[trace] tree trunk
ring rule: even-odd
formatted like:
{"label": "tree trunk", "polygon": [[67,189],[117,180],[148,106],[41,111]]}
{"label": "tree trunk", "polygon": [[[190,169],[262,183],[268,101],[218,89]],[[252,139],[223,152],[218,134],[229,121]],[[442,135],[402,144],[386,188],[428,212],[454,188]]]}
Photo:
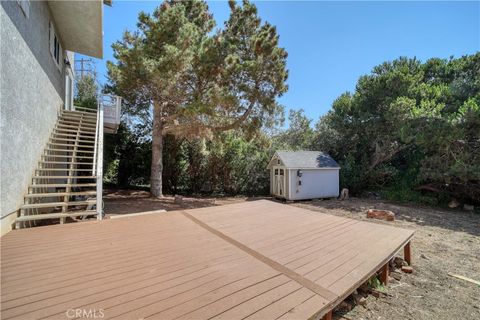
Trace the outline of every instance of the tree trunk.
{"label": "tree trunk", "polygon": [[151,166],[150,189],[150,193],[152,197],[162,197],[162,183],[163,161],[163,137],[162,126],[163,128],[162,119],[162,107],[159,103],[154,103],[153,114],[153,122],[152,145],[152,161]]}

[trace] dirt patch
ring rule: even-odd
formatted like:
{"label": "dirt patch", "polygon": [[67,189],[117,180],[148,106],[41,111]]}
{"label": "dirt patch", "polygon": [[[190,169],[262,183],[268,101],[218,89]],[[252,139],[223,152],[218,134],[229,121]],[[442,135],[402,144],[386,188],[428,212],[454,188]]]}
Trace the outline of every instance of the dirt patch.
{"label": "dirt patch", "polygon": [[[360,199],[351,199],[343,201],[333,200],[299,202],[292,205],[324,213],[415,230],[415,235],[412,244],[412,262],[414,270],[412,274],[400,273],[400,280],[392,279],[386,289],[386,294],[376,298],[372,295],[367,296],[367,303],[363,306],[357,306],[343,315],[344,319],[399,319],[480,319],[480,286],[448,276],[448,272],[480,280],[480,215],[461,211],[447,210],[419,206],[395,204],[380,200]],[[396,215],[394,223],[366,218],[365,210],[374,208],[394,211]],[[343,318],[337,313],[335,319]]]}
{"label": "dirt patch", "polygon": [[[397,204],[380,200],[352,198],[344,201],[334,200],[296,202],[290,205],[324,213],[415,230],[415,235],[412,244],[413,273],[409,274],[398,272],[385,289],[385,293],[377,297],[368,294],[365,305],[358,305],[344,314],[336,313],[334,319],[373,319],[377,320],[436,319],[480,319],[480,286],[448,276],[448,272],[480,280],[480,215],[471,213],[412,205]],[[245,201],[255,200],[261,198],[234,197],[220,198],[210,197],[204,198],[184,197],[181,204],[175,203],[173,196],[167,196],[159,199],[151,198],[146,191],[110,191],[104,198],[106,215],[123,214],[164,209],[168,211],[220,205]],[[395,221],[389,222],[366,218],[366,209],[375,209],[392,210],[395,214]]]}
{"label": "dirt patch", "polygon": [[165,196],[161,198],[154,198],[150,197],[149,193],[145,191],[131,190],[107,190],[107,191],[103,198],[104,200],[104,210],[107,217],[114,215],[118,215],[141,212],[159,210],[164,210],[168,211],[177,210],[189,209],[221,205],[252,200],[261,198],[233,197],[224,197],[220,198],[212,197],[183,197],[182,202],[176,204],[174,196]]}

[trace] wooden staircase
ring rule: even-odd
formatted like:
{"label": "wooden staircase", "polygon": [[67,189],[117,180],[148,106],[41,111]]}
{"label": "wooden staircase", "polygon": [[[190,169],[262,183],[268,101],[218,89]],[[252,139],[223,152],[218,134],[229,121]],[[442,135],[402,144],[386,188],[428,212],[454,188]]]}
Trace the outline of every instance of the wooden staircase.
{"label": "wooden staircase", "polygon": [[88,217],[97,213],[94,207],[96,203],[95,162],[95,152],[97,117],[97,113],[88,111],[82,112],[64,110],[58,120],[36,169],[23,204],[20,208],[20,214],[15,221],[16,228],[36,226],[42,220],[59,219],[60,223],[64,223],[67,218],[75,219]]}

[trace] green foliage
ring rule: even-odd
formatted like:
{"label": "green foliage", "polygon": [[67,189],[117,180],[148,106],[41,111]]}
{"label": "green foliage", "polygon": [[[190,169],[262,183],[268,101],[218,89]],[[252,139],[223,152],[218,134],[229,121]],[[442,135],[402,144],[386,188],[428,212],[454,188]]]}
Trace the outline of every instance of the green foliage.
{"label": "green foliage", "polygon": [[313,124],[302,109],[289,111],[289,128],[278,129],[283,120],[283,109],[275,100],[287,90],[286,51],[278,46],[278,36],[274,27],[260,20],[255,6],[246,0],[240,5],[230,1],[231,14],[223,29],[214,30],[214,22],[206,3],[201,1],[166,1],[151,15],[141,13],[137,32],[127,33],[114,47],[116,62],[108,64],[112,89],[127,99],[126,118],[134,119],[128,124],[124,124],[114,146],[107,171],[112,180],[120,185],[148,184],[152,133],[152,109],[161,104],[160,120],[163,142],[163,186],[171,192],[242,194],[268,194],[268,173],[265,168],[275,149],[320,150],[329,153],[341,164],[341,185],[358,194],[366,190],[378,190],[389,199],[420,202],[434,205],[445,203],[452,197],[465,202],[480,204],[480,53],[459,58],[442,59],[434,58],[424,62],[404,57],[375,66],[371,73],[360,77],[354,92],[345,92],[334,101],[330,111]]}
{"label": "green foliage", "polygon": [[371,288],[381,292],[386,292],[385,287],[379,279],[378,276],[372,276],[368,281],[368,286]]}
{"label": "green foliage", "polygon": [[150,174],[150,163],[151,143],[149,139],[138,126],[129,126],[123,121],[115,135],[105,135],[105,141],[104,145],[105,149],[105,178],[107,183],[113,183],[120,187],[126,187],[134,185],[139,186],[145,186],[149,183],[148,178]]}
{"label": "green foliage", "polygon": [[[164,154],[163,187],[170,194],[193,193],[224,194],[233,195],[267,195],[269,191],[269,176],[266,166],[273,152],[270,148],[270,140],[262,134],[252,139],[247,138],[245,134],[238,130],[218,134],[212,141],[202,138],[189,140],[176,138],[170,135],[165,138]],[[151,147],[149,140],[142,137],[142,131],[122,123],[117,134],[106,136],[105,169],[105,181],[120,187],[143,186],[148,185]]]}
{"label": "green foliage", "polygon": [[287,91],[286,51],[278,46],[278,35],[275,27],[267,23],[262,23],[253,4],[245,0],[241,7],[233,1],[229,2],[231,10],[230,16],[222,29],[213,30],[215,23],[205,1],[176,1],[170,0],[162,3],[152,14],[140,13],[137,32],[125,32],[122,39],[116,42],[113,46],[116,63],[108,62],[109,79],[114,90],[128,101],[130,111],[148,110],[152,105],[162,109],[162,133],[183,137],[209,136],[213,133],[241,127],[245,130],[255,131],[274,120],[280,108],[275,99]]}
{"label": "green foliage", "polygon": [[[164,137],[171,135],[179,139],[214,138],[215,134],[229,130],[240,129],[251,137],[263,127],[275,124],[279,113],[283,110],[276,101],[287,89],[286,51],[279,46],[279,38],[275,27],[266,22],[262,23],[255,5],[246,0],[240,6],[234,1],[229,2],[231,13],[223,28],[214,30],[215,22],[206,2],[199,0],[182,1],[166,0],[152,14],[140,13],[136,32],[127,32],[113,46],[115,61],[107,64],[111,89],[127,100],[127,111],[146,120],[151,112],[153,122],[152,129],[151,194],[159,197],[162,193],[162,150]],[[169,172],[169,184],[177,185],[180,171]]]}
{"label": "green foliage", "polygon": [[76,90],[75,91],[76,93],[74,99],[74,104],[84,108],[97,109],[97,93],[99,89],[97,85],[96,78],[95,74],[92,75],[88,74],[80,78],[75,81]]}
{"label": "green foliage", "polygon": [[370,278],[368,282],[368,285],[372,288],[377,290],[380,291],[384,292],[385,290],[385,288],[381,282],[378,278],[379,277],[375,276],[371,278]]}
{"label": "green foliage", "polygon": [[307,117],[304,113],[304,109],[299,109],[298,111],[294,110],[290,110],[288,119],[289,121],[289,127],[275,137],[275,148],[278,149],[304,150],[310,148],[313,142],[314,135],[314,131],[311,127],[312,120]]}
{"label": "green foliage", "polygon": [[462,200],[480,203],[480,71],[480,53],[473,55],[450,60],[432,59],[423,64],[415,59],[401,58],[375,67],[371,74],[360,77],[355,92],[342,94],[333,104],[333,108],[316,125],[317,136],[314,147],[331,153],[341,164],[342,184],[357,192],[368,189],[383,190],[383,194],[396,200],[424,202],[431,204],[445,201],[450,195]]}

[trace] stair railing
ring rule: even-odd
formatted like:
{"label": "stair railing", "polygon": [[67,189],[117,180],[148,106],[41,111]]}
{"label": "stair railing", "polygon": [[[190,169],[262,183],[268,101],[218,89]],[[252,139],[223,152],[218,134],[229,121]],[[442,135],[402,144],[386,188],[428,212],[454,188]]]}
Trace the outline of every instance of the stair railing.
{"label": "stair railing", "polygon": [[[96,194],[97,192],[96,204],[97,220],[103,220],[103,203],[102,199],[103,185],[103,147],[104,131],[105,125],[117,124],[117,128],[120,122],[121,110],[121,97],[114,95],[104,94],[100,94],[98,98],[97,113],[96,132],[95,136],[94,155],[93,175],[96,177]],[[106,116],[104,115],[106,110]],[[109,123],[105,123],[106,120]]]}
{"label": "stair railing", "polygon": [[103,220],[103,198],[102,200],[103,192],[103,135],[104,137],[103,128],[103,114],[104,110],[102,101],[99,98],[97,109],[97,113],[96,128],[94,149],[93,170],[93,174],[96,178],[96,204],[97,220]]}

